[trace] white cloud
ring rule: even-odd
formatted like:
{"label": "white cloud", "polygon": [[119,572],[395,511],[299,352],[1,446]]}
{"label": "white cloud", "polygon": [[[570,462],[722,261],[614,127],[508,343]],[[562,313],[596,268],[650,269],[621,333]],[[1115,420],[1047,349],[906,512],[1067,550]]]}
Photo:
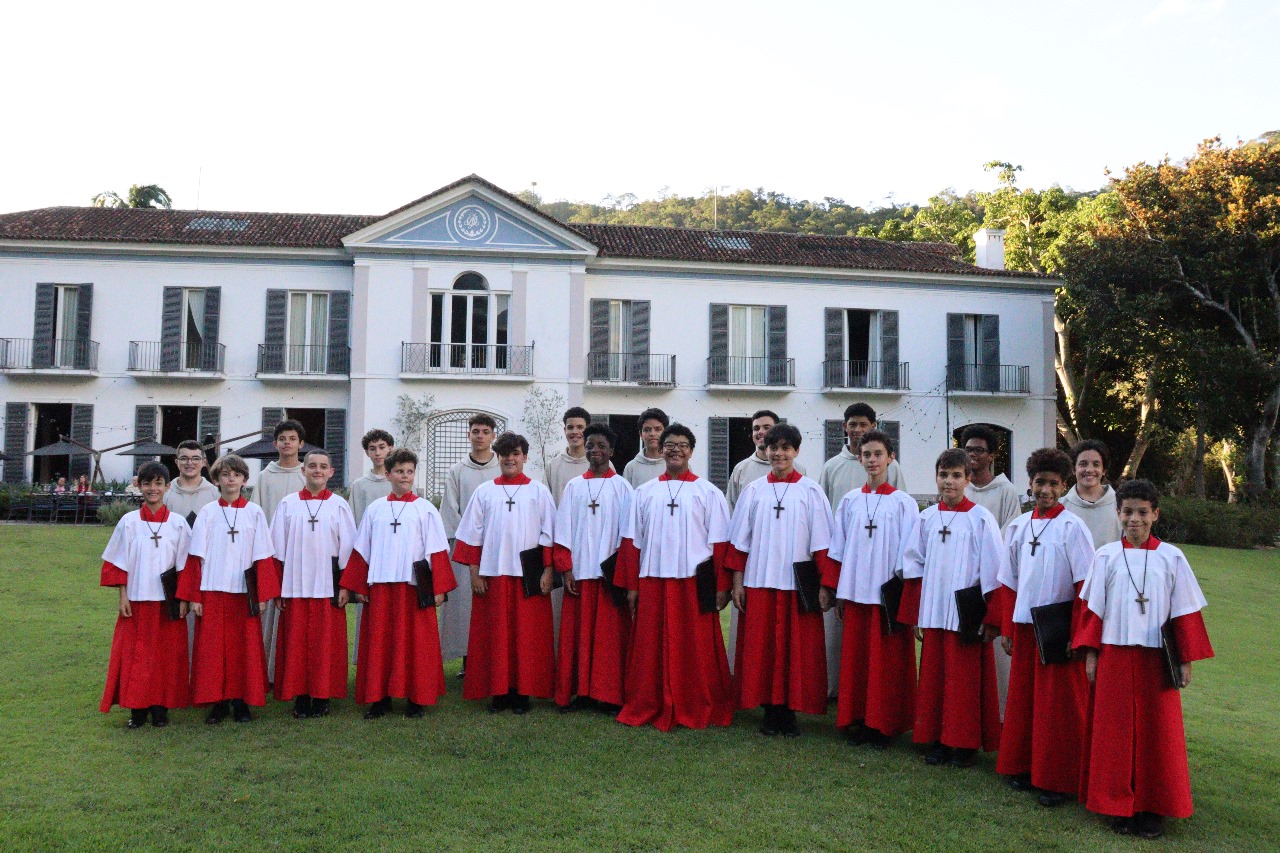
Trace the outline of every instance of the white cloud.
{"label": "white cloud", "polygon": [[1145,23],[1157,23],[1161,21],[1174,19],[1191,18],[1202,20],[1217,16],[1224,8],[1227,0],[1163,0],[1157,6],[1145,15],[1143,19]]}

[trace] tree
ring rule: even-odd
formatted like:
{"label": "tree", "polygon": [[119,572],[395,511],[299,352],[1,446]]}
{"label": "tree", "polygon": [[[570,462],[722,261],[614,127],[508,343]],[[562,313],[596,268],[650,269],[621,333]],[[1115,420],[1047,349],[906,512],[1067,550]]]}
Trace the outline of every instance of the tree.
{"label": "tree", "polygon": [[434,396],[428,392],[415,399],[407,394],[402,394],[397,397],[397,414],[393,417],[392,422],[399,432],[399,446],[408,448],[416,453],[420,451],[424,442],[426,425],[432,414],[434,406]]}
{"label": "tree", "polygon": [[566,402],[562,394],[557,390],[536,386],[527,393],[524,402],[523,421],[531,448],[538,455],[534,466],[545,469],[546,465],[546,447],[561,436],[561,425]]}
{"label": "tree", "polygon": [[125,208],[166,209],[172,208],[172,200],[167,191],[155,184],[141,185],[134,184],[130,188],[125,199],[113,191],[100,192],[91,199],[93,207]]}

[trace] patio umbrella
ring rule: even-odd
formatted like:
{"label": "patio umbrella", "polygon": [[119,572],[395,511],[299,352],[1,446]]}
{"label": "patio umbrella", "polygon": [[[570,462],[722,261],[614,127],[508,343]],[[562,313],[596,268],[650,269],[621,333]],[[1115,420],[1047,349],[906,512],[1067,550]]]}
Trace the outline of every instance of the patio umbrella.
{"label": "patio umbrella", "polygon": [[[245,459],[276,459],[279,454],[273,440],[264,438],[231,452]],[[323,448],[304,442],[299,454],[304,457],[306,453],[316,450],[323,450]]]}
{"label": "patio umbrella", "polygon": [[139,442],[131,447],[118,451],[118,455],[141,456],[171,456],[176,455],[177,449],[149,439]]}
{"label": "patio umbrella", "polygon": [[31,451],[26,455],[39,456],[94,456],[94,451],[63,440],[51,444]]}

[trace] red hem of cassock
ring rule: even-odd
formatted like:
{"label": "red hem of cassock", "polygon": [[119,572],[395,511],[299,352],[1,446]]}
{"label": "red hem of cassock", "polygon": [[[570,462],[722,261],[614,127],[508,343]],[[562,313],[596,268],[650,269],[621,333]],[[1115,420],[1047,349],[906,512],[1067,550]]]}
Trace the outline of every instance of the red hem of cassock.
{"label": "red hem of cassock", "polygon": [[1128,817],[1142,810],[1174,818],[1190,817],[1193,813],[1180,692],[1168,685],[1162,650],[1135,646],[1102,645],[1100,652],[1081,766],[1081,799],[1089,810],[1106,815]]}
{"label": "red hem of cassock", "polygon": [[1041,665],[1033,627],[1028,624],[1012,623],[1013,648],[1007,700],[995,772],[1006,775],[1030,774],[1032,783],[1036,788],[1077,796],[1080,784],[1080,759],[1083,749],[1089,698],[1089,687],[1082,658],[1059,664]]}
{"label": "red hem of cassock", "polygon": [[281,611],[276,637],[276,664],[273,691],[277,700],[290,700],[299,695],[307,695],[317,699],[346,698],[348,687],[347,623],[344,609],[334,607],[329,598],[287,598]]}
{"label": "red hem of cassock", "polygon": [[167,708],[182,708],[191,704],[188,677],[186,621],[169,619],[163,602],[145,601],[131,601],[131,617],[118,616],[113,635],[107,677],[99,711],[106,713],[115,704],[128,709],[142,709],[157,705]]}
{"label": "red hem of cassock", "polygon": [[558,660],[556,670],[555,702],[560,706],[567,705],[574,696],[587,697],[610,704],[621,705],[623,701],[627,650],[632,630],[629,608],[614,605],[606,580],[577,580],[578,595],[564,595],[561,618]]}
{"label": "red hem of cassock", "polygon": [[839,686],[836,724],[841,728],[861,722],[891,738],[913,729],[916,704],[916,659],[914,638],[911,629],[904,628],[891,636],[883,634],[881,606],[877,605],[844,602]]}
{"label": "red hem of cassock", "polygon": [[248,615],[247,594],[210,591],[202,591],[202,615],[197,622],[191,671],[192,701],[196,704],[208,704],[240,698],[249,705],[260,706],[265,704],[267,685],[267,669],[260,617]]}
{"label": "red hem of cassock", "polygon": [[993,651],[990,643],[962,644],[957,632],[940,629],[925,629],[922,651],[912,740],[917,743],[939,742],[951,748],[997,750],[1000,738],[1000,723]]}
{"label": "red hem of cassock", "polygon": [[733,695],[737,709],[746,710],[765,704],[782,705],[802,713],[820,715],[827,713],[827,676],[824,623],[821,613],[801,614],[797,608],[795,591],[764,588],[746,588],[746,608],[739,616],[733,680]]}
{"label": "red hem of cassock", "polygon": [[434,607],[418,608],[417,587],[406,582],[386,582],[369,584],[369,602],[365,605],[361,621],[358,653],[355,701],[363,705],[388,698],[405,698],[419,705],[434,705],[446,692],[436,611]]}
{"label": "red hem of cassock", "polygon": [[523,696],[552,699],[555,683],[555,658],[551,599],[543,594],[525,598],[522,578],[508,576],[485,577],[488,592],[483,596],[473,595],[463,699],[478,699],[507,694],[513,690]]}
{"label": "red hem of cassock", "polygon": [[665,732],[680,724],[697,730],[711,725],[730,726],[733,712],[730,675],[718,613],[703,613],[698,609],[696,579],[640,578],[637,613],[626,677],[626,700],[617,720],[632,727],[650,724]]}

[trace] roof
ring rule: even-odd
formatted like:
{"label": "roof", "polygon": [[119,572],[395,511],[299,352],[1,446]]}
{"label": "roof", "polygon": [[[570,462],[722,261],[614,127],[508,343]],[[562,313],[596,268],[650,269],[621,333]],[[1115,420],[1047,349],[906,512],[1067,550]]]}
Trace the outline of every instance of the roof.
{"label": "roof", "polygon": [[540,218],[579,234],[598,248],[598,257],[604,258],[774,266],[870,270],[1028,278],[1052,278],[1034,273],[979,268],[961,260],[956,247],[943,243],[892,242],[874,238],[825,236],[771,232],[706,230],[644,226],[563,223],[477,175],[470,175],[383,215],[307,214],[82,207],[54,207],[0,215],[0,240],[161,244],[193,246],[343,249],[342,238],[466,184],[478,184]]}

